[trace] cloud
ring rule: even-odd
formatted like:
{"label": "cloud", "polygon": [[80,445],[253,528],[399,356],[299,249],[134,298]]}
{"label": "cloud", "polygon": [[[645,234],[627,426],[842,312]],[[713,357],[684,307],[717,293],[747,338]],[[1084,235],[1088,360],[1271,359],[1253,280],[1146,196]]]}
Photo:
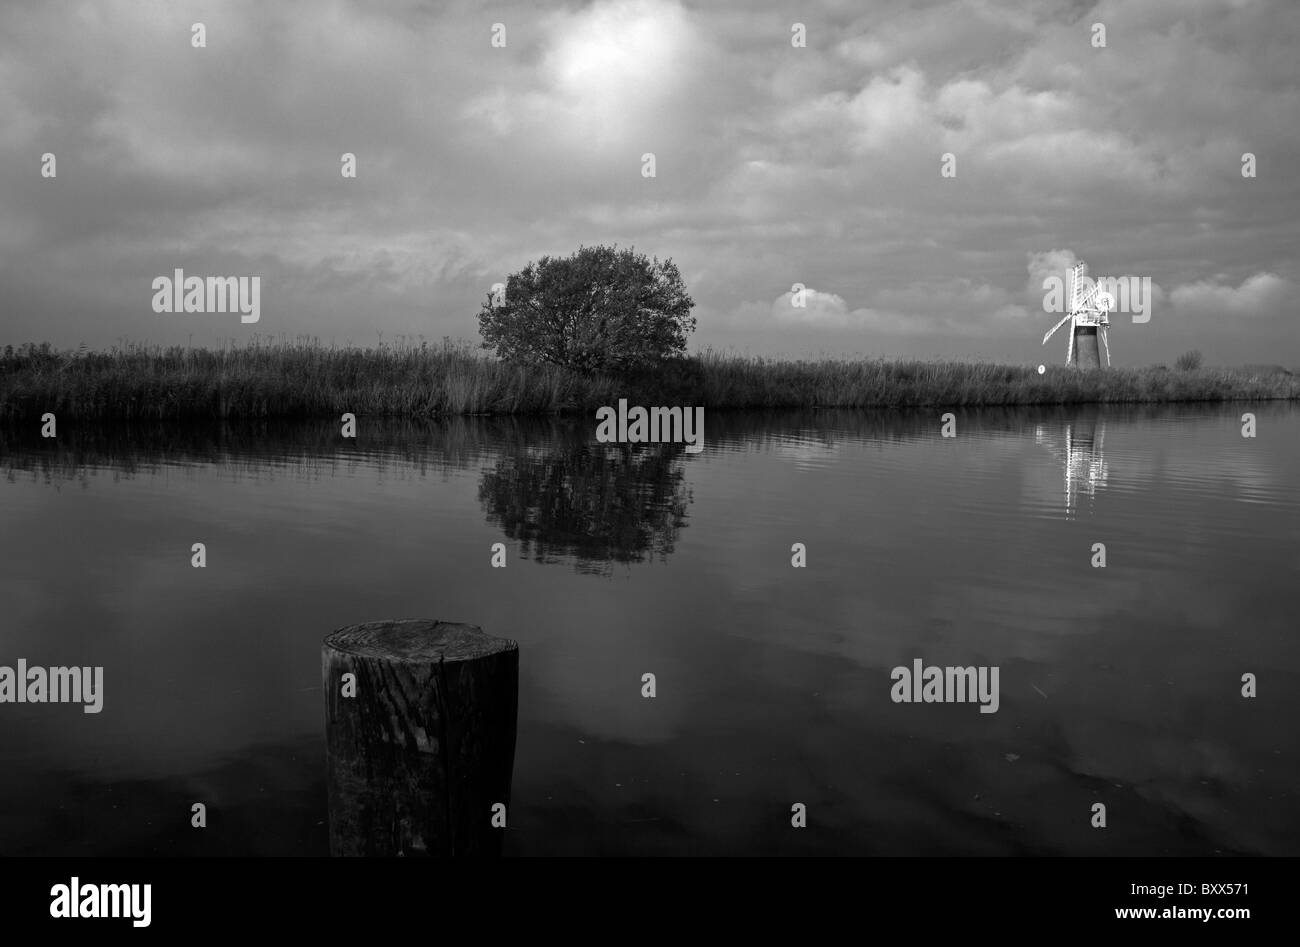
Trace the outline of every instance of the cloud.
{"label": "cloud", "polygon": [[892,70],[888,75],[873,77],[863,89],[846,102],[845,111],[853,129],[854,142],[860,151],[869,152],[876,151],[897,143],[908,134],[917,132],[931,122],[930,109],[924,97],[925,76],[917,69],[907,65]]}
{"label": "cloud", "polygon": [[[663,136],[658,133],[689,110],[686,95],[705,54],[704,30],[677,0],[604,0],[581,9],[549,13],[539,25],[541,53],[534,69],[516,69],[504,84],[470,98],[461,113],[469,119],[484,121],[499,136],[527,135],[533,146],[611,155],[622,149],[635,159]],[[526,41],[516,29],[514,42]],[[503,49],[496,55],[509,59]]]}
{"label": "cloud", "polygon": [[853,321],[843,297],[809,288],[803,292],[803,306],[797,306],[794,292],[788,292],[775,299],[771,306],[771,316],[777,322],[791,324],[833,326],[840,327],[850,325]]}
{"label": "cloud", "polygon": [[1079,262],[1076,253],[1070,249],[1054,249],[1046,251],[1028,253],[1028,267],[1029,277],[1026,290],[1028,296],[1041,302],[1044,292],[1044,282],[1053,277],[1067,284],[1070,271]]}
{"label": "cloud", "polygon": [[1294,284],[1272,273],[1262,272],[1250,276],[1235,287],[1218,279],[1202,281],[1177,286],[1169,294],[1169,301],[1178,316],[1194,318],[1207,316],[1218,317],[1241,317],[1246,318],[1276,316],[1288,313],[1288,307],[1293,307],[1296,297]]}
{"label": "cloud", "polygon": [[1010,326],[1019,331],[1031,315],[1025,307],[1013,301],[1009,293],[995,286],[956,279],[940,285],[916,284],[905,288],[880,290],[870,300],[871,304],[852,308],[839,294],[806,288],[803,293],[803,307],[794,305],[796,297],[792,291],[781,294],[769,305],[757,302],[746,302],[726,317],[729,323],[840,330],[844,329],[887,336],[977,335],[991,326]]}
{"label": "cloud", "polygon": [[[1300,361],[1300,335],[1280,318],[1300,270],[1292,250],[1300,188],[1294,50],[1300,43],[1300,5],[1159,0],[1137,6],[1102,0],[1087,13],[1068,0],[883,0],[876,4],[823,3],[807,14],[808,48],[790,46],[790,12],[775,0],[686,4],[677,0],[599,0],[541,11],[522,0],[505,0],[488,18],[468,0],[439,4],[230,0],[216,7],[66,0],[52,5],[0,5],[0,266],[2,342],[110,343],[126,333],[159,342],[224,339],[225,326],[158,318],[147,309],[149,280],[174,268],[263,275],[263,331],[373,339],[376,331],[474,337],[476,305],[490,284],[543,254],[569,254],[581,244],[614,243],[675,259],[700,307],[702,344],[757,346],[782,354],[865,345],[890,356],[929,353],[1029,360],[1041,336],[1042,277],[1067,271],[1077,250],[1100,273],[1136,273],[1180,290],[1167,308],[1193,320],[1252,314],[1249,331],[1191,333],[1207,356]],[[1179,325],[1157,314],[1150,326],[1123,339],[1125,357],[1162,357]],[[780,306],[793,282],[817,287],[805,311]],[[59,178],[41,179],[37,159],[46,150],[58,154]],[[189,24],[207,20],[208,48],[189,47]],[[1090,47],[1092,20],[1108,22],[1108,48]],[[1259,178],[1240,178],[1241,152],[1258,154]],[[339,177],[339,155],[357,154],[358,178]],[[507,24],[508,47],[490,46],[492,21]],[[957,178],[940,177],[941,154],[957,155]],[[657,177],[641,177],[642,153],[656,153]]]}
{"label": "cloud", "polygon": [[786,292],[769,303],[753,301],[743,303],[731,311],[718,317],[717,322],[750,330],[763,329],[794,330],[798,329],[867,331],[882,333],[903,333],[915,330],[917,323],[902,313],[866,307],[850,308],[843,298],[836,294],[808,288],[804,290],[804,306],[794,306],[794,293]]}

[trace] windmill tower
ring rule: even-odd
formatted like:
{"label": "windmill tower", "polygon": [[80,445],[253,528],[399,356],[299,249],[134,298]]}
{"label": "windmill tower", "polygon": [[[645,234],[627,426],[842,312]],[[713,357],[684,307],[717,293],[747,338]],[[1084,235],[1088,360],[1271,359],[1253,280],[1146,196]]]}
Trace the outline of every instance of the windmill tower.
{"label": "windmill tower", "polygon": [[1109,324],[1108,314],[1114,302],[1106,293],[1099,292],[1099,286],[1095,283],[1085,290],[1084,281],[1087,276],[1087,264],[1080,260],[1071,270],[1071,287],[1069,311],[1043,338],[1043,345],[1059,329],[1067,323],[1071,323],[1066,363],[1081,369],[1097,369],[1101,368],[1098,341],[1099,334],[1106,353],[1106,365],[1111,366],[1106,331]]}

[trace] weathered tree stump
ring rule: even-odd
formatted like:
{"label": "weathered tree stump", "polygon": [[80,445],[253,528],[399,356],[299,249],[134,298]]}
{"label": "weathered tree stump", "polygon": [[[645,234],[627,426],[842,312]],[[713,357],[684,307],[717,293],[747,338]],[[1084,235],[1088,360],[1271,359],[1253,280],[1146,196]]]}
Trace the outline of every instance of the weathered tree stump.
{"label": "weathered tree stump", "polygon": [[[516,735],[518,696],[518,646],[515,641],[493,637],[470,625],[421,619],[371,622],[340,629],[326,637],[322,646],[323,689],[325,694],[330,848],[334,856],[500,855],[504,830],[493,825],[493,806],[509,804]],[[354,674],[354,690],[346,685],[345,674]],[[498,809],[497,826],[505,819]]]}

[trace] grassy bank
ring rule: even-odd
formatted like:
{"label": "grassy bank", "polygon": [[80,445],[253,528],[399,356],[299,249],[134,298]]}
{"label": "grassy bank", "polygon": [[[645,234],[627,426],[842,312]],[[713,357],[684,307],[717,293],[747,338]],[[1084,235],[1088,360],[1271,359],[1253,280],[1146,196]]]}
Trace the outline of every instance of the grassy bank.
{"label": "grassy bank", "polygon": [[424,417],[466,414],[537,414],[591,410],[626,397],[632,404],[699,405],[712,409],[752,408],[960,406],[1300,399],[1300,375],[1272,368],[1180,371],[1152,368],[1079,372],[1055,365],[1039,376],[1035,368],[975,363],[865,360],[790,361],[705,353],[637,377],[585,376],[555,368],[526,368],[501,363],[461,343],[384,345],[368,348],[331,348],[309,341],[280,341],[218,350],[129,346],[102,352],[58,352],[46,346],[0,350],[0,421],[27,421],[52,411],[62,420],[154,420],[336,417],[347,411],[363,416]]}

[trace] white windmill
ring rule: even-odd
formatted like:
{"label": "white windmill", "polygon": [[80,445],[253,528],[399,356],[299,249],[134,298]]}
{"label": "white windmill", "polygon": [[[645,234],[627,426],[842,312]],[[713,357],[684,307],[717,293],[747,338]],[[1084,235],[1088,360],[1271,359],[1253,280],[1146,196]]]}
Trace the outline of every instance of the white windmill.
{"label": "white windmill", "polygon": [[1097,338],[1099,334],[1106,353],[1106,365],[1111,366],[1106,330],[1109,324],[1108,314],[1114,303],[1107,293],[1099,292],[1099,284],[1095,283],[1085,287],[1087,276],[1087,264],[1081,261],[1071,269],[1071,289],[1069,311],[1043,338],[1043,345],[1059,329],[1067,323],[1071,323],[1066,363],[1084,369],[1100,368],[1100,357]]}

